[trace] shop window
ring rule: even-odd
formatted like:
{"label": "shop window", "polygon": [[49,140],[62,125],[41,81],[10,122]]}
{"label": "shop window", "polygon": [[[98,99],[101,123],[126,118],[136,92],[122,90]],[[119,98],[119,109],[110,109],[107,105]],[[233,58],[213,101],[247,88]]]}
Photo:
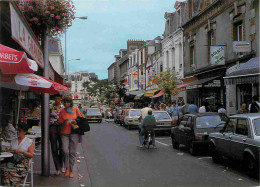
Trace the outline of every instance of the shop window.
{"label": "shop window", "polygon": [[163,65],[161,63],[160,68],[160,72],[163,72]]}
{"label": "shop window", "polygon": [[195,53],[194,42],[191,42],[190,45],[190,63],[191,67],[193,65],[195,65]]}
{"label": "shop window", "polygon": [[234,18],[233,23],[233,40],[236,41],[244,41],[244,34],[243,27],[244,27],[242,19],[242,14],[240,14],[240,15]]}
{"label": "shop window", "polygon": [[210,30],[208,33],[208,60],[210,60],[210,47],[214,45],[215,44],[214,37],[214,33],[215,35],[214,30]]}

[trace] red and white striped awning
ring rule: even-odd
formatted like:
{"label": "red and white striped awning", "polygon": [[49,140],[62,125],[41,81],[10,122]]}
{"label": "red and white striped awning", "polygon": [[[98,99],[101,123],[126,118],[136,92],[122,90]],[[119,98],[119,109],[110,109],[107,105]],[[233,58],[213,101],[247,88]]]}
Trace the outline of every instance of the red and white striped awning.
{"label": "red and white striped awning", "polygon": [[8,47],[1,44],[0,45],[0,68],[3,74],[10,74],[29,73],[33,73],[38,70],[38,66],[36,62],[28,58],[27,57],[26,53],[22,51],[18,51]]}
{"label": "red and white striped awning", "polygon": [[56,94],[59,92],[68,92],[69,90],[70,89],[58,83],[41,76],[33,74],[19,74],[14,77],[14,79],[16,84],[29,87],[30,91],[34,92],[47,93],[52,94]]}

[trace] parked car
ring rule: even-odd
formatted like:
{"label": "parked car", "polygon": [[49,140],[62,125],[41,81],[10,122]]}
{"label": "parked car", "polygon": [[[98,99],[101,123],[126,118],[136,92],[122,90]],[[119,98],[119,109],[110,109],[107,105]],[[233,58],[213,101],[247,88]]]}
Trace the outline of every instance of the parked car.
{"label": "parked car", "polygon": [[98,121],[100,124],[102,121],[102,115],[99,109],[97,108],[87,108],[87,112],[86,112],[85,116],[88,121]]}
{"label": "parked car", "polygon": [[209,138],[208,140],[209,133],[216,132],[220,131],[224,126],[225,122],[228,119],[225,115],[217,113],[199,113],[195,114],[185,114],[177,126],[173,127],[171,130],[172,145],[174,149],[178,149],[179,148],[179,144],[182,144],[189,148],[189,152],[193,155],[195,155],[199,148],[208,148],[210,143]]}
{"label": "parked car", "polygon": [[260,151],[260,113],[253,113],[251,114],[243,114],[235,115],[231,116],[225,126],[220,132],[212,133],[209,136],[210,141],[212,158],[214,162],[219,162],[222,160],[223,156],[237,160],[242,162],[246,170],[249,175],[259,175]]}
{"label": "parked car", "polygon": [[124,126],[125,128],[124,118],[125,120],[126,112],[131,109],[123,109],[120,117],[120,123],[119,121],[120,126]]}
{"label": "parked car", "polygon": [[129,129],[130,130],[131,128],[138,127],[139,123],[139,119],[137,118],[139,118],[141,114],[141,110],[139,109],[128,109],[130,110],[126,111],[126,114],[124,120],[125,127]]}
{"label": "parked car", "polygon": [[156,120],[156,127],[154,128],[155,132],[171,132],[172,124],[172,119],[168,112],[166,111],[153,111],[153,114]]}
{"label": "parked car", "polygon": [[119,107],[115,109],[117,110],[116,111],[114,115],[114,122],[118,124],[120,124],[120,118],[122,114],[122,110],[124,109],[128,109],[126,108]]}

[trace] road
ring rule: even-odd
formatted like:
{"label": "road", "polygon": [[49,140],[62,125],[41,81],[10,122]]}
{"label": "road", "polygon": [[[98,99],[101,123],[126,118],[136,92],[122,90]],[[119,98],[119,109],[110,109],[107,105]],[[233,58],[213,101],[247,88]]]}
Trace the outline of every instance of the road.
{"label": "road", "polygon": [[84,136],[82,147],[84,158],[81,162],[86,161],[86,167],[80,168],[88,172],[91,187],[92,186],[188,186],[255,186],[259,185],[259,181],[248,177],[243,172],[238,169],[213,163],[210,157],[204,153],[196,157],[192,156],[183,148],[179,150],[174,150],[171,145],[171,140],[169,136],[162,136],[156,137],[156,142],[158,149],[154,149],[138,148],[138,135],[136,130],[128,130],[112,122],[104,122],[100,123],[90,123],[91,131]]}

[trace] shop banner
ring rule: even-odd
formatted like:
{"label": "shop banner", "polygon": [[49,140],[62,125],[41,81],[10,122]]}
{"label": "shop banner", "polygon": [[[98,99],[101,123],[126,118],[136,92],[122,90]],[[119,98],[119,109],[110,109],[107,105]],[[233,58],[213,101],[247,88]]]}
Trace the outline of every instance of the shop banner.
{"label": "shop banner", "polygon": [[211,65],[224,65],[225,63],[225,48],[227,47],[223,46],[210,46],[210,61]]}
{"label": "shop banner", "polygon": [[250,42],[244,41],[234,41],[233,44],[233,51],[234,53],[245,52],[251,52],[251,46]]}
{"label": "shop banner", "polygon": [[44,66],[43,53],[42,49],[40,45],[33,34],[29,27],[30,26],[26,26],[26,20],[21,16],[19,16],[19,14],[10,2],[11,23],[12,37],[12,38],[21,45],[26,52],[34,59],[39,66],[43,68]]}

